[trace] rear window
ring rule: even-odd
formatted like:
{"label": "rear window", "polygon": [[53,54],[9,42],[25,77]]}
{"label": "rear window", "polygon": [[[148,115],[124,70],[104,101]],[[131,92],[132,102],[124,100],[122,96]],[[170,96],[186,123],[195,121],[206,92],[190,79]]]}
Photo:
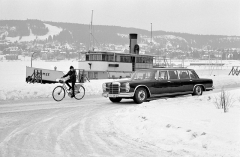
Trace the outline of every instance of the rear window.
{"label": "rear window", "polygon": [[169,75],[169,79],[178,79],[178,74],[177,70],[170,70],[168,71]]}
{"label": "rear window", "polygon": [[189,74],[191,79],[198,79],[199,78],[195,71],[193,70],[189,70]]}

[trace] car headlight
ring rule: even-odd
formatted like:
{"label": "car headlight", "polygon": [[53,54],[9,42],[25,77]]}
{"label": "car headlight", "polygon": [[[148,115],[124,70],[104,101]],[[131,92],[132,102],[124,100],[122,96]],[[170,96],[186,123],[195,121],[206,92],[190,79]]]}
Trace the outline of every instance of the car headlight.
{"label": "car headlight", "polygon": [[130,90],[130,85],[131,84],[127,83],[125,85],[126,92],[129,92]]}
{"label": "car headlight", "polygon": [[106,83],[103,83],[102,86],[103,91],[106,92]]}

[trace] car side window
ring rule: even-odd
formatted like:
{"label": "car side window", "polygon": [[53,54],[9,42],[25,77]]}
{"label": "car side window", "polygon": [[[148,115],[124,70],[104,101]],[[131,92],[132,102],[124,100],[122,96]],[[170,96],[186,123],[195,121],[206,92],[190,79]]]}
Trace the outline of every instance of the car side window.
{"label": "car side window", "polygon": [[170,70],[168,71],[169,75],[169,79],[178,79],[178,74],[177,70]]}
{"label": "car side window", "polygon": [[189,74],[191,79],[195,79],[199,78],[195,71],[191,70],[189,70]]}
{"label": "car side window", "polygon": [[167,80],[168,78],[167,71],[159,71],[159,76],[158,80]]}
{"label": "car side window", "polygon": [[180,79],[190,79],[189,75],[187,70],[179,70],[179,73]]}

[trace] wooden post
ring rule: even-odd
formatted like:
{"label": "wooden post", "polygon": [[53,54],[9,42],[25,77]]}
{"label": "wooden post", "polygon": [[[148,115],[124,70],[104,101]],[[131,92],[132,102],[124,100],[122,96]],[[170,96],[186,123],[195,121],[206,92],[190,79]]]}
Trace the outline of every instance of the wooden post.
{"label": "wooden post", "polygon": [[42,69],[40,72],[41,82],[42,85]]}

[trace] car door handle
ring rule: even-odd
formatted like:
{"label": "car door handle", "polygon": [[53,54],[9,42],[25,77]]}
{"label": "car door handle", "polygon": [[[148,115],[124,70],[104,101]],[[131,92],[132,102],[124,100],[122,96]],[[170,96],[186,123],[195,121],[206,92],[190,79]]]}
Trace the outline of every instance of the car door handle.
{"label": "car door handle", "polygon": [[191,79],[190,81],[192,81]]}
{"label": "car door handle", "polygon": [[166,81],[170,83],[172,81]]}

